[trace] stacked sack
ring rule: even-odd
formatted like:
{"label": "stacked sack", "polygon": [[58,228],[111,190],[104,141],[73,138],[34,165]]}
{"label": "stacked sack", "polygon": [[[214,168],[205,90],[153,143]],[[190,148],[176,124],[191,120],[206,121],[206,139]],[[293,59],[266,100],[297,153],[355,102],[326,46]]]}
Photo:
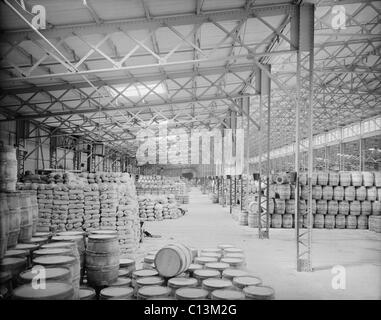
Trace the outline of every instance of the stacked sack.
{"label": "stacked sack", "polygon": [[118,235],[120,252],[123,254],[133,253],[137,249],[139,245],[140,235],[140,222],[138,209],[138,205],[134,183],[131,179],[127,179],[125,183],[118,185],[118,203],[116,219],[116,230],[118,231]]}
{"label": "stacked sack", "polygon": [[84,200],[84,217],[83,230],[88,231],[99,229],[100,225],[100,206],[99,195],[98,184],[92,183],[94,184],[84,184],[83,188]]}
{"label": "stacked sack", "polygon": [[53,184],[39,184],[37,190],[38,213],[38,218],[37,231],[43,232],[50,231],[51,222],[53,210]]}
{"label": "stacked sack", "polygon": [[68,184],[69,190],[69,212],[66,227],[67,231],[74,230],[81,231],[83,223],[84,215],[84,195],[83,184],[78,183]]}
{"label": "stacked sack", "polygon": [[159,221],[163,220],[163,204],[159,202],[158,202],[156,203],[155,203],[154,207],[154,211],[155,219]]}
{"label": "stacked sack", "polygon": [[54,184],[53,187],[53,206],[51,220],[51,225],[52,231],[66,231],[66,222],[68,217],[69,201],[69,189],[67,185],[61,184]]}
{"label": "stacked sack", "polygon": [[100,198],[100,204],[101,212],[100,225],[101,229],[107,229],[116,230],[116,213],[118,201],[117,192],[117,184],[111,183],[105,183],[99,184]]}

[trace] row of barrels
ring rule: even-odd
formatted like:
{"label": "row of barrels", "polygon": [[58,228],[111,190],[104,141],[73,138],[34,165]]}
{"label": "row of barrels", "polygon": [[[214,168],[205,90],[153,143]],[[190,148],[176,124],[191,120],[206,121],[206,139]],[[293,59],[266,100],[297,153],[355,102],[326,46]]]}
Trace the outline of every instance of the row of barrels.
{"label": "row of barrels", "polygon": [[[352,201],[322,200],[317,200],[313,199],[311,203],[312,214],[329,214],[333,215],[338,214],[349,215],[347,214],[356,215],[381,215],[381,201],[360,201],[356,200]],[[295,214],[296,199],[291,199],[285,200],[281,199],[269,199],[268,210],[269,214]],[[299,214],[303,215],[307,213],[308,208],[307,207],[308,202],[302,199],[298,201],[299,205]],[[258,202],[252,201],[248,207],[249,212],[256,213],[259,211]],[[268,207],[266,203],[264,207]]]}
{"label": "row of barrels", "polygon": [[[311,185],[329,186],[368,186],[366,187],[374,186],[381,187],[381,172],[372,172],[350,171],[332,172],[322,171],[319,172],[313,172],[311,178]],[[278,173],[271,176],[271,181],[279,185],[293,183],[295,180],[295,175],[291,173]],[[299,180],[300,184],[304,185],[308,185],[307,173],[299,173]]]}
{"label": "row of barrels", "polygon": [[[349,215],[349,216],[338,214],[340,215],[327,215],[317,214],[312,216],[312,221],[310,222],[308,216],[299,216],[299,226],[303,228],[307,228],[309,224],[314,228],[337,229],[369,229],[370,231],[381,232],[381,216],[357,216]],[[292,214],[287,214],[281,215],[277,214],[269,215],[269,227],[274,228],[295,228],[295,216]],[[248,216],[247,225],[252,228],[258,228],[258,215],[250,214]]]}
{"label": "row of barrels", "polygon": [[2,258],[7,248],[14,247],[19,242],[29,241],[36,232],[38,220],[38,212],[37,195],[35,191],[21,191],[17,192],[0,193],[0,238],[1,242],[0,253],[0,258]]}
{"label": "row of barrels", "polygon": [[[362,201],[366,200],[371,201],[381,201],[381,187],[372,187],[358,186],[360,187],[348,186],[345,187],[341,186],[326,186],[316,185],[311,188],[312,198],[319,201],[320,199],[327,200],[346,200],[350,201],[357,200]],[[295,185],[284,184],[282,185],[273,185],[270,188],[270,198],[276,198],[284,200],[293,199],[295,198]],[[309,186],[301,186],[299,193],[301,199],[307,200],[309,196]]]}

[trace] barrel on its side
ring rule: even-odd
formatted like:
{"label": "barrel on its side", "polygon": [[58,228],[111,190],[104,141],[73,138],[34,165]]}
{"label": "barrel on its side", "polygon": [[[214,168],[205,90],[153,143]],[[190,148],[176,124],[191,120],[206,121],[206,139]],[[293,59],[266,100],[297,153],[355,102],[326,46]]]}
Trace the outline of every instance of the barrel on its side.
{"label": "barrel on its side", "polygon": [[192,261],[192,253],[190,249],[184,245],[178,243],[174,243],[166,246],[160,249],[157,253],[155,257],[155,265],[157,270],[161,276],[168,277],[173,277],[178,275],[186,271],[189,267]]}

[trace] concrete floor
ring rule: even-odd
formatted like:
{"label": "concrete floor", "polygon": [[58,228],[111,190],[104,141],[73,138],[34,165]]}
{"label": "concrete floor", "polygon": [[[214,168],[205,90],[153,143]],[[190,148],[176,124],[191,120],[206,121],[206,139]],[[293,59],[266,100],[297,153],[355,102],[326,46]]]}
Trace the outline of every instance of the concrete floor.
{"label": "concrete floor", "polygon": [[[210,247],[214,247],[218,244],[231,244],[245,250],[247,269],[254,275],[260,277],[265,285],[269,285],[275,289],[277,299],[381,299],[381,235],[367,230],[338,230],[313,229],[312,263],[314,271],[310,273],[296,272],[295,261],[295,252],[294,229],[270,229],[270,240],[261,240],[257,238],[257,230],[239,225],[230,215],[228,207],[224,208],[218,204],[213,204],[207,195],[203,195],[199,189],[193,188],[190,195],[189,213],[184,217],[174,220],[168,220],[145,223],[145,229],[153,234],[161,235],[162,239],[146,238],[139,251],[142,258],[147,251],[159,248],[169,241],[175,240],[199,249]],[[334,265],[342,265],[345,269],[345,289],[332,289],[332,280],[335,274],[331,273]]]}

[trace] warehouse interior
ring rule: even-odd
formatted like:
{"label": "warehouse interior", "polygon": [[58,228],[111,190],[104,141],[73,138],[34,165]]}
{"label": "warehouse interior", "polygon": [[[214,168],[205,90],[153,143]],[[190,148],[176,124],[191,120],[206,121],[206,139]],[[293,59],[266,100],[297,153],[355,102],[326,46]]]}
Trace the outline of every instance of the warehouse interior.
{"label": "warehouse interior", "polygon": [[[3,0],[0,5],[0,198],[1,210],[0,299],[120,299],[216,300],[301,299],[381,299],[381,111],[380,2],[364,0],[130,0],[72,0],[62,1],[32,0]],[[61,284],[47,291],[31,289],[31,269],[42,266],[50,270],[48,281]],[[99,266],[106,261],[107,271]]]}

